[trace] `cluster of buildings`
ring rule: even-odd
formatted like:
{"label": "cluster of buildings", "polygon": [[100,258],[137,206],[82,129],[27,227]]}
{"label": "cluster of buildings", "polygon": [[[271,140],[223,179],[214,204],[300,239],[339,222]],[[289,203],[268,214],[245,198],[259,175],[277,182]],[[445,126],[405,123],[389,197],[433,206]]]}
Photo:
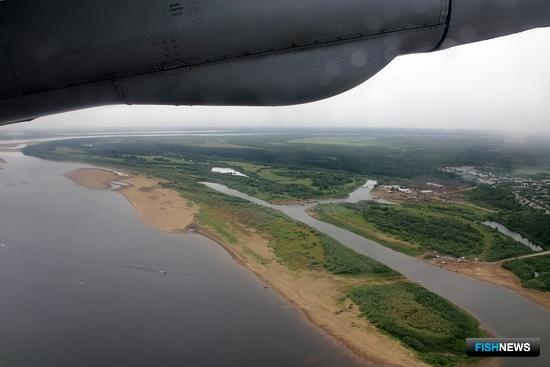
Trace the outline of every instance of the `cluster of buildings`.
{"label": "cluster of buildings", "polygon": [[380,189],[386,192],[396,194],[400,194],[403,198],[410,199],[431,197],[439,191],[445,190],[445,186],[437,184],[428,182],[425,186],[430,189],[415,189],[398,185],[389,185],[381,186]]}
{"label": "cluster of buildings", "polygon": [[531,208],[543,211],[550,216],[550,182],[546,182],[546,186],[540,185],[532,186],[528,186],[528,189],[519,191],[514,191],[514,195],[517,201],[522,205],[531,207]]}
{"label": "cluster of buildings", "polygon": [[474,183],[493,185],[499,183],[499,180],[501,177],[489,171],[482,171],[477,168],[473,166],[461,166],[459,167],[446,167],[441,169],[442,172],[456,174],[460,176],[467,181],[476,182]]}
{"label": "cluster of buildings", "polygon": [[490,168],[485,169],[471,166],[462,166],[458,167],[445,167],[440,171],[460,175],[463,179],[478,184],[498,185],[501,184],[507,185],[512,191],[518,203],[544,212],[550,215],[550,177],[544,178],[515,176],[507,175],[499,175],[491,171]]}
{"label": "cluster of buildings", "polygon": [[[526,176],[500,175],[496,173],[489,167],[459,166],[461,167],[445,167],[441,169],[442,172],[455,174],[460,176],[465,180],[477,185],[481,184],[492,185],[506,185],[512,192],[517,202],[522,205],[528,207],[538,210],[550,215],[550,176]],[[449,192],[444,185],[431,182],[427,182],[414,188],[399,186],[401,185],[390,185],[380,186],[379,190],[389,194],[388,199],[411,200],[418,200],[433,199],[446,201],[451,200],[453,192],[466,191],[463,189],[454,191],[451,187]]]}

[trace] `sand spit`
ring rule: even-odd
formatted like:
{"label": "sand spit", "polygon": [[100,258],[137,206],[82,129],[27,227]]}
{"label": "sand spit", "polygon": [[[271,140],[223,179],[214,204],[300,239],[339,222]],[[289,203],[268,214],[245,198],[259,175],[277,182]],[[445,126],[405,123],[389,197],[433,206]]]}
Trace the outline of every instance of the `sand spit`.
{"label": "sand spit", "polygon": [[194,222],[194,217],[198,210],[192,203],[185,199],[177,192],[162,187],[159,180],[138,176],[129,176],[115,170],[96,168],[82,168],[67,173],[64,175],[80,185],[92,189],[105,189],[114,188],[128,200],[145,223],[163,232],[181,232]]}
{"label": "sand spit", "polygon": [[87,188],[96,190],[105,189],[109,188],[112,181],[118,179],[118,175],[110,171],[97,168],[82,168],[69,172],[64,175],[79,185]]}
{"label": "sand spit", "polygon": [[550,310],[550,292],[544,292],[534,289],[526,288],[522,287],[520,279],[513,273],[501,267],[503,261],[495,262],[486,262],[462,260],[461,261],[444,258],[443,261],[436,259],[428,260],[429,263],[442,267],[448,270],[453,271],[484,281],[505,287],[510,289],[524,297],[532,301],[549,310]]}

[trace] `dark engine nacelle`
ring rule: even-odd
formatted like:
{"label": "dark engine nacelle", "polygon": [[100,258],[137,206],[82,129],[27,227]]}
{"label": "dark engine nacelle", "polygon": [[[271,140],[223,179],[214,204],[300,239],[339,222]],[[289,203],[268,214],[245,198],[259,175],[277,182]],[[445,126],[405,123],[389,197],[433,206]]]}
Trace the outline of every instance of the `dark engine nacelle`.
{"label": "dark engine nacelle", "polygon": [[550,25],[550,0],[106,0],[0,0],[0,124],[29,120],[48,114],[95,106],[115,104],[226,105],[290,105],[317,100],[338,94],[362,83],[380,70],[398,55],[430,51]]}

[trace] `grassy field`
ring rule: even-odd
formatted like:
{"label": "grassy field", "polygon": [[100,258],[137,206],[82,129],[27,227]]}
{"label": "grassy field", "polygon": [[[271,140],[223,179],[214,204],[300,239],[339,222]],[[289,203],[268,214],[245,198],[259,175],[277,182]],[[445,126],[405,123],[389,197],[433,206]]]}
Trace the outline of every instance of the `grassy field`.
{"label": "grassy field", "polygon": [[477,258],[488,261],[493,261],[526,254],[531,252],[528,248],[509,238],[481,224],[487,214],[477,209],[457,204],[407,203],[400,205],[384,205],[371,202],[363,202],[355,204],[327,204],[318,206],[315,210],[316,215],[322,220],[341,226],[356,233],[379,242],[395,250],[411,255],[418,255],[430,250],[457,257]]}
{"label": "grassy field", "polygon": [[543,291],[550,292],[550,255],[544,255],[527,258],[511,260],[504,262],[502,266],[515,274],[520,278],[523,286],[527,288],[534,288]]}
{"label": "grassy field", "polygon": [[[188,159],[182,160],[180,156],[156,153],[149,155],[128,150],[113,155],[112,149],[120,149],[115,145],[105,145],[95,150],[93,155],[86,155],[85,151],[72,147],[60,150],[56,143],[49,143],[42,148],[36,145],[31,151],[37,156],[62,160],[80,160],[89,163],[112,166],[166,181],[163,185],[176,191],[199,207],[197,221],[231,246],[239,246],[240,238],[251,232],[257,233],[268,240],[277,261],[293,272],[314,272],[331,275],[341,291],[341,297],[348,297],[360,307],[362,314],[384,331],[418,353],[419,357],[431,364],[439,366],[454,365],[464,361],[463,352],[453,347],[463,342],[464,333],[481,336],[482,332],[475,320],[420,286],[408,284],[402,276],[386,266],[358,253],[329,237],[276,211],[216,192],[199,183],[206,180],[217,182],[217,175],[211,174],[210,167],[219,165],[220,158],[210,163]],[[395,323],[398,327],[392,329],[382,322],[383,316],[371,313],[371,297],[365,295],[374,290],[380,294],[392,295],[376,299],[378,311],[394,309],[400,303],[416,316],[404,324],[404,314],[396,314]],[[256,174],[267,167],[262,165],[232,161],[232,166]],[[454,348],[444,352],[439,349],[427,351],[438,338]],[[229,176],[221,178],[233,183],[234,188],[241,178]],[[260,263],[271,261],[258,255],[257,259]],[[418,330],[418,334],[410,334],[402,330]],[[250,181],[242,181],[242,186],[249,185]],[[429,338],[422,345],[424,337]],[[464,330],[458,334],[456,330]]]}
{"label": "grassy field", "polygon": [[218,161],[217,163],[221,164],[222,165],[228,165],[235,169],[247,171],[247,173],[256,173],[260,172],[260,170],[265,168],[269,168],[269,166],[259,165],[246,162],[230,161]]}
{"label": "grassy field", "polygon": [[420,354],[422,359],[433,365],[440,366],[455,366],[466,360],[464,356],[464,340],[468,337],[483,337],[484,333],[479,328],[478,323],[465,313],[444,299],[415,284],[403,282],[398,282],[393,284],[360,286],[352,288],[349,292],[349,296],[359,307],[363,315],[368,318],[370,322],[391,335],[398,338]]}
{"label": "grassy field", "polygon": [[284,175],[289,172],[285,170],[280,170],[268,168],[263,168],[257,172],[261,177],[267,180],[283,184],[297,184],[302,185],[306,187],[313,188],[313,180],[308,177],[303,178]]}

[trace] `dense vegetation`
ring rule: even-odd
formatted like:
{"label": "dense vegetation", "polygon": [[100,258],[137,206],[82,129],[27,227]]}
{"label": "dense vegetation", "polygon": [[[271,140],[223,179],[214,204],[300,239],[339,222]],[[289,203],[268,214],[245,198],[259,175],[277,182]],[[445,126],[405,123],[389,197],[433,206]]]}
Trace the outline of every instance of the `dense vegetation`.
{"label": "dense vegetation", "polygon": [[480,255],[481,259],[491,262],[519,256],[526,255],[532,252],[527,246],[521,245],[515,240],[501,234],[496,230],[489,230],[493,232],[490,236],[490,250],[484,254]]}
{"label": "dense vegetation", "polygon": [[516,232],[521,234],[532,242],[545,248],[550,248],[550,215],[547,215],[540,211],[532,209],[527,207],[523,207],[516,201],[512,192],[508,187],[501,185],[497,186],[481,185],[477,188],[467,193],[466,198],[470,201],[483,206],[497,210],[498,211],[490,216],[491,219],[502,224],[508,228]]}
{"label": "dense vegetation", "polygon": [[479,185],[476,189],[465,193],[466,197],[469,201],[488,208],[500,210],[513,210],[520,209],[520,206],[517,202],[512,192],[507,187],[492,185]]}
{"label": "dense vegetation", "polygon": [[[418,254],[427,250],[431,250],[457,257],[465,256],[471,258],[477,257],[489,261],[493,261],[531,253],[528,248],[509,238],[480,224],[487,215],[476,209],[459,205],[427,203],[407,203],[400,205],[385,205],[372,202],[361,202],[356,204],[330,204],[318,206],[316,212],[321,219],[346,228],[359,234],[376,240],[398,251],[411,254]],[[386,235],[393,237],[389,239]]]}
{"label": "dense vegetation", "polygon": [[503,267],[517,275],[521,280],[522,284],[524,287],[537,289],[543,291],[550,292],[550,255],[544,255],[527,258],[511,260],[503,263]]}
{"label": "dense vegetation", "polygon": [[464,360],[464,340],[468,337],[483,337],[477,322],[471,317],[444,299],[415,284],[400,282],[395,284],[385,285],[369,285],[352,288],[349,292],[349,297],[359,306],[360,310],[374,325],[400,340],[418,352],[423,359],[431,364],[439,366],[453,366]]}
{"label": "dense vegetation", "polygon": [[351,208],[361,211],[365,221],[372,222],[382,231],[398,237],[408,242],[413,242],[430,249],[455,256],[474,256],[481,252],[482,233],[470,223],[462,221],[453,216],[435,215],[432,210],[424,210],[425,206],[417,206],[410,204],[406,204],[401,207],[371,203],[360,203],[358,204],[348,204]]}
{"label": "dense vegetation", "polygon": [[492,219],[502,224],[508,228],[516,232],[521,234],[532,242],[546,249],[550,249],[550,216],[538,211],[531,209],[521,209],[523,210],[509,211],[500,211],[496,214],[492,216]]}
{"label": "dense vegetation", "polygon": [[327,270],[335,274],[345,274],[356,275],[365,273],[368,274],[383,274],[388,275],[397,274],[388,267],[377,262],[346,247],[329,237],[321,237],[321,241],[325,254],[325,261],[324,265]]}
{"label": "dense vegetation", "polygon": [[413,256],[419,256],[427,251],[421,246],[411,244],[385,235],[376,228],[373,224],[365,222],[364,218],[360,211],[351,209],[344,205],[332,204],[324,204],[315,206],[314,212],[315,216],[319,219],[350,231],[362,236],[373,240],[397,251]]}

